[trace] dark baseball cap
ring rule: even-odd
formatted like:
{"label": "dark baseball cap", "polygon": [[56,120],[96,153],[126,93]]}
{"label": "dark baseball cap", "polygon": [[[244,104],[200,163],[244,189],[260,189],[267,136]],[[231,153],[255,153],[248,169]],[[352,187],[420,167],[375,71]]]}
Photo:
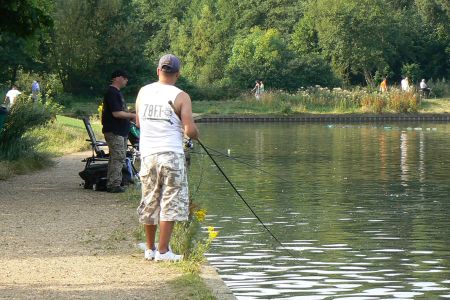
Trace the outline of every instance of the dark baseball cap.
{"label": "dark baseball cap", "polygon": [[179,72],[181,64],[179,58],[172,54],[166,54],[160,58],[158,66],[159,69],[166,73],[174,73]]}
{"label": "dark baseball cap", "polygon": [[113,79],[117,77],[123,77],[128,79],[129,77],[127,72],[121,69],[117,69],[119,70],[115,70],[111,75],[111,79]]}

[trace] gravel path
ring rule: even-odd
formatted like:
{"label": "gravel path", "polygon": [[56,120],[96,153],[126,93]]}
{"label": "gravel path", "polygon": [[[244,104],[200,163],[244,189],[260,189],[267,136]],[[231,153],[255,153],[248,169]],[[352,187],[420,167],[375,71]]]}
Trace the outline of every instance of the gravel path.
{"label": "gravel path", "polygon": [[69,155],[57,159],[55,166],[46,170],[27,175],[18,176],[6,181],[0,181],[0,299],[181,299],[172,292],[170,282],[181,275],[178,270],[143,260],[142,252],[137,249],[133,233],[138,225],[134,207],[121,200],[119,195],[85,190],[78,185],[81,181],[77,173],[84,167],[81,159],[91,154],[86,152]]}

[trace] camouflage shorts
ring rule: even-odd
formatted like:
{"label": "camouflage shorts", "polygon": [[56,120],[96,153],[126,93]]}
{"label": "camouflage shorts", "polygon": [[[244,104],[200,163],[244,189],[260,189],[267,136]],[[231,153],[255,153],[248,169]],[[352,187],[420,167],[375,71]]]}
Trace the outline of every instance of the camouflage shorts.
{"label": "camouflage shorts", "polygon": [[142,189],[142,196],[140,204],[137,210],[140,223],[151,225],[155,225],[162,221],[184,221],[188,219],[189,209],[189,198],[187,178],[187,173],[184,154],[168,152],[150,155],[142,158],[140,173]]}

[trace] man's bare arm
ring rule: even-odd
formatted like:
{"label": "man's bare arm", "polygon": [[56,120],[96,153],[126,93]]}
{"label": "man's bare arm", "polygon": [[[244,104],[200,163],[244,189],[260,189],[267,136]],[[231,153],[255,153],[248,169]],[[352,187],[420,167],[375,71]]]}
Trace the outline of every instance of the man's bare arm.
{"label": "man's bare arm", "polygon": [[184,134],[188,136],[189,138],[198,139],[199,133],[198,129],[194,121],[192,111],[192,105],[191,100],[188,94],[182,91],[176,98],[173,107],[175,111],[180,118],[182,122],[184,130]]}

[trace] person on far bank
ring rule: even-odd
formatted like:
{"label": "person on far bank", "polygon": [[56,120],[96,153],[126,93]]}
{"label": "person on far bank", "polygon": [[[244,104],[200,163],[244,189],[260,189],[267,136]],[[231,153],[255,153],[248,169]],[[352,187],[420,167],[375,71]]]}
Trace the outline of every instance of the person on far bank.
{"label": "person on far bank", "polygon": [[254,93],[256,100],[259,100],[260,98],[260,85],[258,80],[255,81],[255,85],[254,87],[251,91],[251,92],[255,92],[255,95]]}
{"label": "person on far bank", "polygon": [[109,149],[109,156],[107,176],[107,192],[116,193],[125,192],[125,187],[121,186],[122,180],[122,169],[125,163],[127,144],[127,139],[130,128],[130,121],[134,121],[136,117],[135,113],[128,112],[124,98],[120,90],[128,84],[128,76],[126,72],[122,70],[115,70],[111,76],[111,84],[106,91],[103,102],[102,121],[104,136]]}
{"label": "person on far bank", "polygon": [[[141,88],[136,99],[136,124],[140,129],[140,143],[141,165],[140,173],[142,192],[142,198],[137,210],[139,222],[143,224],[146,235],[146,249],[144,255],[145,260],[166,261],[178,261],[182,259],[182,255],[174,254],[169,245],[175,222],[188,220],[189,212],[189,198],[186,163],[183,145],[183,135],[193,139],[198,139],[199,132],[193,118],[191,100],[188,94],[175,86],[180,74],[180,61],[175,55],[165,54],[159,61],[157,71],[158,81],[147,85]],[[158,224],[159,226],[159,239],[158,248],[156,249],[155,238]]]}
{"label": "person on far bank", "polygon": [[401,80],[401,87],[402,91],[407,92],[409,92],[410,88],[409,81],[408,77],[405,77],[405,78]]}
{"label": "person on far bank", "polygon": [[419,86],[420,86],[420,92],[424,95],[422,96],[428,97],[431,91],[431,90],[428,86],[425,79],[422,79]]}
{"label": "person on far bank", "polygon": [[14,102],[17,96],[21,94],[16,85],[12,85],[11,89],[8,91],[5,97],[4,102],[6,105],[7,109],[10,109]]}
{"label": "person on far bank", "polygon": [[383,78],[382,82],[380,84],[380,92],[383,93],[388,91],[387,80],[387,78]]}
{"label": "person on far bank", "polygon": [[36,102],[38,98],[38,96],[40,92],[40,90],[39,81],[35,80],[35,82],[34,80],[31,87],[32,93],[32,98],[33,102]]}
{"label": "person on far bank", "polygon": [[261,79],[259,82],[259,87],[260,97],[262,97],[265,91],[263,82]]}

